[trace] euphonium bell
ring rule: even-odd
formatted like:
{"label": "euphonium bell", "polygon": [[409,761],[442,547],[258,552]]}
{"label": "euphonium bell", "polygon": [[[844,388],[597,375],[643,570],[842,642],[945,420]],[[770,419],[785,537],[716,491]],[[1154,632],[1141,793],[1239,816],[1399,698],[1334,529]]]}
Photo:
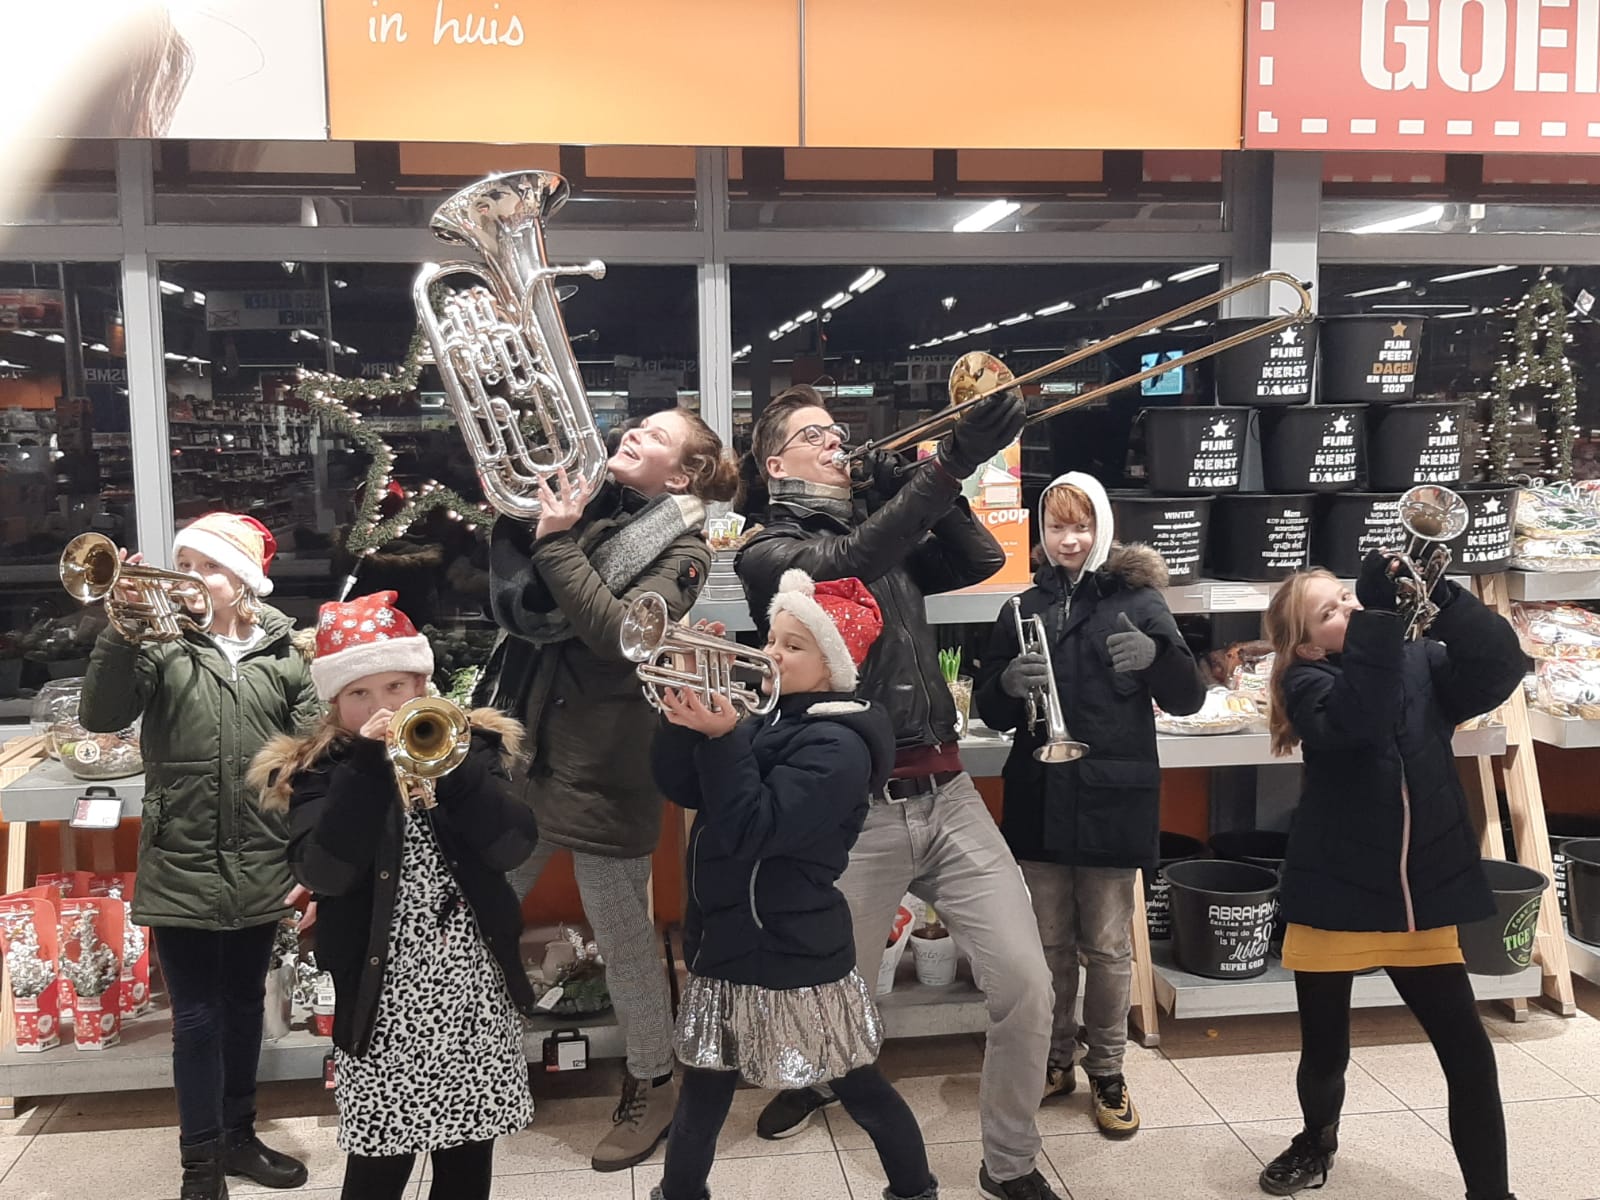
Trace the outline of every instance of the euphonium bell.
{"label": "euphonium bell", "polygon": [[1405,621],[1405,639],[1414,640],[1426,632],[1439,610],[1432,598],[1433,591],[1448,569],[1453,557],[1445,543],[1459,537],[1470,523],[1470,510],[1460,495],[1441,485],[1427,484],[1413,487],[1401,496],[1398,503],[1398,521],[1410,538],[1404,550],[1393,555],[1400,568],[1396,576],[1397,611]]}
{"label": "euphonium bell", "polygon": [[[664,597],[648,591],[629,604],[620,630],[620,647],[624,656],[635,663],[645,698],[658,711],[661,707],[661,692],[670,688],[694,692],[708,705],[714,696],[728,700],[744,715],[763,715],[770,712],[778,701],[780,690],[776,663],[765,653],[706,632],[692,629],[671,621]],[[760,681],[754,686],[735,679],[735,672],[741,669],[754,672]],[[770,680],[770,690],[763,695],[759,682]]]}
{"label": "euphonium bell", "polygon": [[[437,209],[430,226],[440,240],[469,247],[483,256],[482,264],[459,261],[425,264],[414,279],[413,300],[421,327],[489,503],[501,514],[532,522],[539,517],[538,485],[564,470],[573,485],[594,486],[605,474],[607,455],[562,318],[555,280],[562,275],[604,276],[605,266],[597,260],[581,266],[550,266],[544,245],[543,222],[566,201],[569,186],[561,176],[550,172],[528,171],[492,176],[456,193]],[[478,281],[459,288],[441,286],[450,275]]]}
{"label": "euphonium bell", "polygon": [[436,780],[459,766],[469,752],[471,731],[467,715],[459,706],[444,698],[423,696],[409,700],[393,714],[385,739],[387,755],[393,767],[401,794],[408,807],[434,808]]}
{"label": "euphonium bell", "polygon": [[[207,630],[214,616],[210,592],[196,575],[122,561],[118,547],[107,536],[89,531],[74,538],[63,551],[57,568],[65,591],[82,604],[103,603],[110,623],[130,642],[179,640],[188,629]],[[119,589],[132,586],[138,599],[126,599]],[[193,610],[186,601],[194,602]]]}

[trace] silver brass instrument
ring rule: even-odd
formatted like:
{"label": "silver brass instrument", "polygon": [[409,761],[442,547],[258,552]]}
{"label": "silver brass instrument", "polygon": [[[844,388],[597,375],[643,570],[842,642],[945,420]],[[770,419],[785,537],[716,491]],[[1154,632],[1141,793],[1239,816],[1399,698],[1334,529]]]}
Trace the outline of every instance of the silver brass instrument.
{"label": "silver brass instrument", "polygon": [[1016,626],[1020,654],[1033,654],[1043,657],[1048,676],[1044,688],[1031,690],[1027,700],[1027,724],[1030,729],[1037,728],[1042,718],[1045,728],[1045,740],[1032,754],[1037,760],[1047,763],[1069,762],[1085,756],[1090,749],[1086,744],[1073,740],[1067,730],[1056,685],[1044,622],[1036,615],[1025,618],[1021,615],[1019,598],[1013,597],[1009,603]]}
{"label": "silver brass instrument", "polygon": [[1459,537],[1469,525],[1470,512],[1465,502],[1455,491],[1439,485],[1427,484],[1413,487],[1399,498],[1398,522],[1410,537],[1407,547],[1395,556],[1401,568],[1396,577],[1397,611],[1406,621],[1406,641],[1415,640],[1425,632],[1439,611],[1432,598],[1433,591],[1445,574],[1452,560],[1451,552],[1444,543]]}
{"label": "silver brass instrument", "polygon": [[1138,373],[1103,384],[1029,414],[1024,423],[1029,426],[1088,405],[1168,371],[1207,359],[1250,341],[1269,336],[1312,319],[1312,301],[1308,287],[1288,273],[1272,271],[1254,275],[1070,353],[1017,377],[998,358],[983,351],[968,352],[954,363],[948,382],[951,405],[886,437],[837,454],[834,460],[842,467],[875,451],[892,453],[944,435],[965,411],[991,395],[1035,382],[1161,328],[1166,328],[1248,289],[1280,282],[1295,292],[1299,306],[1292,312],[1273,317],[1169,361],[1161,362]]}
{"label": "silver brass instrument", "polygon": [[[567,200],[568,184],[551,172],[527,171],[492,176],[457,193],[438,208],[430,224],[435,237],[448,243],[468,246],[483,257],[482,265],[461,261],[424,264],[413,283],[413,300],[422,329],[489,503],[501,514],[531,522],[539,517],[538,484],[565,469],[571,485],[595,485],[604,474],[607,460],[604,439],[595,422],[561,314],[555,279],[569,274],[603,278],[606,266],[597,260],[581,266],[550,266],[544,243],[543,222]],[[450,275],[479,281],[456,289],[440,285]]]}
{"label": "silver brass instrument", "polygon": [[[202,581],[196,575],[122,561],[118,547],[107,536],[89,531],[74,538],[62,552],[58,569],[63,588],[82,604],[104,603],[108,621],[130,642],[164,642],[178,640],[188,629],[206,631],[213,620],[213,599]],[[124,598],[119,589],[131,586],[137,591],[137,599]]]}
{"label": "silver brass instrument", "polygon": [[[661,692],[668,688],[692,691],[708,704],[714,696],[728,700],[744,715],[762,715],[771,712],[781,694],[776,663],[764,652],[671,621],[665,599],[655,592],[646,592],[630,604],[621,624],[620,639],[622,654],[635,664],[645,697],[654,709],[661,710]],[[755,686],[735,678],[736,670],[753,671],[759,678]],[[770,692],[763,695],[759,683],[770,679]]]}
{"label": "silver brass instrument", "polygon": [[466,714],[457,704],[439,697],[421,696],[407,701],[393,715],[385,737],[386,753],[393,767],[401,796],[408,808],[431,809],[436,805],[435,791],[437,779],[455,769],[466,757],[470,748],[470,725]]}

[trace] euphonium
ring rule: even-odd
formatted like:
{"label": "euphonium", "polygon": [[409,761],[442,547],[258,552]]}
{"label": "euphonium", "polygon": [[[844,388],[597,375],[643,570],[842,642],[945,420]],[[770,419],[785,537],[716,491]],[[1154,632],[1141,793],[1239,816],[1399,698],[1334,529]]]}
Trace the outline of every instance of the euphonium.
{"label": "euphonium", "polygon": [[467,757],[470,746],[470,726],[466,713],[451,701],[437,697],[422,696],[408,701],[393,714],[385,739],[387,755],[393,767],[401,796],[408,808],[432,809],[435,805],[436,780],[454,769]]}
{"label": "euphonium", "polygon": [[1045,688],[1032,690],[1027,698],[1027,726],[1034,729],[1042,719],[1045,726],[1045,740],[1032,754],[1037,760],[1047,763],[1069,762],[1082,757],[1090,751],[1086,744],[1073,740],[1067,730],[1055,681],[1044,621],[1037,615],[1024,618],[1020,611],[1020,600],[1014,596],[1009,603],[1016,626],[1020,654],[1034,654],[1043,657],[1048,676]]}
{"label": "euphonium", "polygon": [[[771,711],[779,699],[779,678],[775,662],[765,653],[705,632],[671,622],[664,597],[648,591],[629,604],[620,631],[621,653],[635,664],[646,700],[660,711],[662,691],[669,688],[692,691],[708,704],[714,696],[728,700],[745,715],[763,715]],[[763,695],[758,682],[753,686],[736,680],[735,671],[741,669],[755,672],[761,680],[770,680],[770,691]]]}
{"label": "euphonium", "polygon": [[1396,576],[1397,612],[1405,620],[1405,640],[1414,640],[1426,632],[1439,610],[1432,598],[1433,591],[1448,569],[1453,557],[1444,543],[1459,537],[1470,523],[1470,512],[1464,500],[1450,488],[1430,484],[1413,487],[1400,497],[1398,515],[1400,526],[1411,536],[1406,548],[1393,556],[1401,568]]}
{"label": "euphonium", "polygon": [[[190,628],[205,632],[213,619],[212,597],[202,581],[195,575],[122,561],[118,547],[104,535],[90,531],[74,538],[62,552],[58,570],[64,589],[83,605],[103,602],[110,622],[129,642],[178,640]],[[130,585],[137,591],[137,599],[123,598],[118,589]],[[185,601],[192,600],[197,607],[192,610]]]}
{"label": "euphonium", "polygon": [[[413,283],[413,299],[420,324],[489,503],[502,514],[530,522],[539,517],[538,484],[565,470],[571,484],[591,486],[601,479],[607,462],[604,440],[596,424],[562,318],[554,280],[562,275],[604,276],[605,264],[595,261],[582,266],[551,266],[546,255],[542,222],[566,201],[569,186],[561,176],[537,170],[492,176],[458,192],[437,209],[430,226],[441,241],[471,247],[483,257],[482,265],[461,261],[424,264]],[[458,289],[439,286],[442,280],[456,274],[480,281]]]}

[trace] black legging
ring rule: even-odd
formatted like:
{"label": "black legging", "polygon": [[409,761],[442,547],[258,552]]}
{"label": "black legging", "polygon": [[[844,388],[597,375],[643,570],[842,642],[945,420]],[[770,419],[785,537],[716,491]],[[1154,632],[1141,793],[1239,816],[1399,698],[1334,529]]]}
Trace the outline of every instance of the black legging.
{"label": "black legging", "polygon": [[[1481,1022],[1465,966],[1457,964],[1414,968],[1385,968],[1404,1002],[1418,1020],[1432,1044],[1447,1079],[1451,1141],[1470,1197],[1501,1198],[1508,1194],[1506,1135],[1493,1046]],[[1350,1055],[1350,1003],[1353,974],[1341,972],[1295,972],[1295,981],[1301,1031],[1302,1052],[1297,1077],[1298,1095],[1308,1131],[1320,1130],[1338,1121],[1345,1095],[1345,1073]]]}
{"label": "black legging", "polygon": [[[494,1140],[468,1143],[431,1152],[433,1178],[428,1200],[487,1200],[491,1189]],[[374,1157],[349,1154],[340,1200],[399,1200],[404,1194],[417,1157],[413,1154]]]}
{"label": "black legging", "polygon": [[[932,1183],[921,1133],[908,1106],[875,1065],[867,1065],[831,1082],[830,1087],[851,1117],[868,1133],[876,1148],[893,1195],[906,1198],[922,1196]],[[714,1159],[717,1139],[728,1113],[738,1081],[737,1072],[687,1068],[668,1137],[665,1168],[661,1184],[662,1200],[702,1200]]]}

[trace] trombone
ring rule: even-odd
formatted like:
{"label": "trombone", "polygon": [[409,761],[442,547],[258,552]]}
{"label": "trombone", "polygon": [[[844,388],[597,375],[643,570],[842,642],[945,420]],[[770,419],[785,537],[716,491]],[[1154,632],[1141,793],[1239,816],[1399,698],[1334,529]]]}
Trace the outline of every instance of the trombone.
{"label": "trombone", "polygon": [[1012,597],[1009,606],[1015,622],[1020,654],[1034,654],[1043,657],[1048,677],[1044,688],[1031,690],[1027,698],[1027,728],[1036,729],[1042,718],[1045,728],[1045,741],[1033,751],[1033,758],[1045,763],[1063,763],[1081,758],[1090,751],[1086,744],[1073,740],[1067,730],[1055,680],[1044,622],[1036,615],[1025,618],[1020,613],[1020,598]]}
{"label": "trombone", "polygon": [[436,780],[456,768],[466,757],[470,748],[470,725],[466,712],[454,703],[441,697],[421,696],[407,701],[394,713],[385,737],[386,754],[393,767],[401,796],[407,808],[430,809],[436,806]]}
{"label": "trombone", "polygon": [[[103,534],[88,532],[76,536],[63,551],[57,568],[64,589],[83,605],[103,602],[109,622],[130,642],[167,642],[177,640],[189,629],[206,631],[214,618],[210,592],[196,575],[123,561],[115,543]],[[117,589],[132,585],[138,598],[124,599]]]}
{"label": "trombone", "polygon": [[[627,607],[620,630],[620,647],[624,657],[638,664],[637,671],[645,699],[660,712],[662,691],[669,688],[692,691],[709,704],[713,697],[727,699],[746,716],[771,713],[780,696],[779,678],[775,662],[763,652],[671,621],[665,599],[655,592],[645,592]],[[734,679],[736,669],[753,670],[761,680],[770,680],[770,691],[764,695],[758,684],[753,686]]]}
{"label": "trombone", "polygon": [[841,468],[874,452],[894,453],[946,432],[967,409],[997,393],[1030,384],[1134,339],[1209,308],[1248,289],[1277,282],[1293,289],[1299,301],[1295,311],[1270,318],[1208,345],[1114,381],[1108,382],[1027,415],[1025,426],[1036,424],[1167,372],[1203,360],[1311,319],[1312,302],[1308,286],[1286,272],[1268,271],[1247,278],[1073,352],[1016,377],[999,358],[982,351],[968,352],[953,364],[948,385],[952,403],[944,409],[891,434],[836,455],[835,461]]}

